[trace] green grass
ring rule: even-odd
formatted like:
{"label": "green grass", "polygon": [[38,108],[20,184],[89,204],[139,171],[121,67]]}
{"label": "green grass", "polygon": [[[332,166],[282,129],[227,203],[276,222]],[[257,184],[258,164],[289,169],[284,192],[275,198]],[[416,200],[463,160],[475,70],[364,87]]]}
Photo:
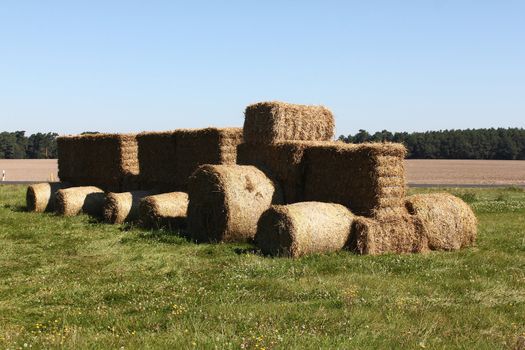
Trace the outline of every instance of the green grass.
{"label": "green grass", "polygon": [[[357,256],[347,252],[306,257],[296,260],[264,257],[254,253],[249,245],[220,244],[216,245],[195,244],[167,232],[100,224],[85,216],[69,218],[23,212],[25,188],[19,186],[0,186],[0,348],[149,348],[286,349],[411,348],[512,349],[518,336],[525,332],[525,191],[518,189],[449,190],[468,201],[475,209],[480,220],[478,247],[450,253],[438,252],[422,255]],[[423,188],[417,192],[436,191]]]}

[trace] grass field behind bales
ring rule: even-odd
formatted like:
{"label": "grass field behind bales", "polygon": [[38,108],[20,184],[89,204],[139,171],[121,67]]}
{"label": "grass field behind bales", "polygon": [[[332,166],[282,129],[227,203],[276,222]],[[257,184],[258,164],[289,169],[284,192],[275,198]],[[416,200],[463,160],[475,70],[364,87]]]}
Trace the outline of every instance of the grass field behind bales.
{"label": "grass field behind bales", "polygon": [[[347,252],[306,257],[296,260],[262,257],[248,245],[221,244],[217,245],[194,244],[172,233],[101,224],[86,216],[69,218],[23,212],[25,187],[0,185],[0,349],[49,348],[126,349],[130,348],[243,349],[346,349],[350,348],[445,349],[514,349],[519,336],[525,334],[525,191],[518,189],[449,189],[471,204],[478,215],[480,227],[477,247],[453,253],[436,252],[422,255],[357,256]],[[422,189],[417,192],[437,191]]]}

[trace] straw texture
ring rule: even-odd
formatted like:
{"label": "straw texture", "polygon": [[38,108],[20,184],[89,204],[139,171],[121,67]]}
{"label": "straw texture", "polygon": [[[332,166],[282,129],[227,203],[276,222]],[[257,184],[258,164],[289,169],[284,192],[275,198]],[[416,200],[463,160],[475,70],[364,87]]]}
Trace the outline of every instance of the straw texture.
{"label": "straw texture", "polygon": [[56,212],[61,215],[68,216],[74,216],[83,213],[95,216],[102,216],[105,199],[105,194],[102,189],[92,186],[84,186],[82,187],[72,187],[58,190],[56,194]]}
{"label": "straw texture", "polygon": [[190,179],[189,187],[188,230],[192,238],[197,241],[221,242],[226,241],[246,241],[254,238],[257,228],[257,223],[262,213],[268,209],[270,205],[283,203],[280,191],[264,173],[255,167],[251,166],[227,165],[203,165],[195,172]]}
{"label": "straw texture", "polygon": [[116,224],[121,224],[127,222],[132,222],[137,220],[139,215],[139,204],[141,199],[152,194],[151,191],[131,191],[133,192],[113,193],[108,193],[106,196],[103,212],[104,220],[109,223]]}
{"label": "straw texture", "polygon": [[337,204],[314,202],[304,202],[289,205],[273,206],[264,213],[259,221],[255,241],[258,248],[265,254],[280,256],[296,257],[308,254],[332,252],[340,250],[347,244],[350,234],[354,216],[346,207]]}
{"label": "straw texture", "polygon": [[413,195],[406,198],[406,206],[410,214],[417,216],[422,222],[425,228],[428,239],[429,248],[433,250],[455,250],[474,245],[477,235],[477,219],[471,208],[463,201],[459,198],[447,193],[438,193],[434,194],[425,194]]}
{"label": "straw texture", "polygon": [[26,193],[26,205],[28,211],[39,212],[46,212],[53,211],[55,208],[56,191],[67,188],[71,186],[69,183],[63,182],[56,183],[47,183],[33,184],[28,186]]}
{"label": "straw texture", "polygon": [[187,193],[181,192],[169,192],[171,193],[166,193],[148,196],[142,199],[139,206],[139,214],[141,225],[145,227],[158,229],[163,228],[170,230],[177,230],[185,227],[186,225],[188,202],[188,197]]}
{"label": "straw texture", "polygon": [[245,143],[260,144],[258,143],[268,144],[283,141],[328,141],[333,139],[335,123],[333,115],[326,107],[320,106],[313,106],[301,105],[275,101],[256,103],[248,106],[245,111],[244,134]]}

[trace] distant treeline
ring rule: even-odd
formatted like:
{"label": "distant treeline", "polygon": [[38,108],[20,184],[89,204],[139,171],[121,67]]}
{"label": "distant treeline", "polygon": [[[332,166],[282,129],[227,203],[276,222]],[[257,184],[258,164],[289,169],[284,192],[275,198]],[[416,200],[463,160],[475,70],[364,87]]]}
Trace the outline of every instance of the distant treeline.
{"label": "distant treeline", "polygon": [[497,128],[485,129],[449,130],[408,133],[404,132],[398,132],[392,133],[386,130],[372,134],[360,129],[356,135],[340,136],[339,140],[349,143],[378,142],[385,141],[404,143],[408,150],[408,158],[417,159],[482,159],[525,160],[525,128]]}
{"label": "distant treeline", "polygon": [[[525,160],[525,128],[492,129],[485,129],[449,130],[407,133],[408,132],[397,132],[393,133],[386,130],[372,134],[363,129],[354,135],[340,136],[339,140],[349,143],[378,142],[385,141],[405,143],[408,150],[408,158],[417,159],[514,159]],[[0,132],[0,159],[50,159],[57,158],[56,133],[39,133],[26,136],[24,131]],[[97,132],[85,132],[84,134]]]}
{"label": "distant treeline", "polygon": [[17,131],[13,132],[0,132],[0,159],[50,159],[57,158],[57,152],[56,137],[59,135],[55,133],[39,133],[30,135],[29,137],[25,136],[25,131]]}

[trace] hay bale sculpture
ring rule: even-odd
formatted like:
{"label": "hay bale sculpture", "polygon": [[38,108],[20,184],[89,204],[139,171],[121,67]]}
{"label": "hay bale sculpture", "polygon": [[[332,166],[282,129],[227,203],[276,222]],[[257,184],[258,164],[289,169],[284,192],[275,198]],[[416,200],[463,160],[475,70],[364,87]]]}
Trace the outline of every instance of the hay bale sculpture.
{"label": "hay bale sculpture", "polygon": [[[306,106],[273,101],[253,104],[246,108],[243,128],[182,129],[164,132],[145,132],[137,135],[101,134],[61,137],[57,138],[59,158],[59,177],[64,183],[30,185],[27,192],[27,210],[39,212],[55,209],[60,215],[76,215],[82,212],[97,216],[103,214],[107,222],[118,223],[139,220],[144,227],[178,229],[186,227],[193,240],[211,242],[254,241],[264,254],[293,257],[348,249],[360,254],[414,253],[432,250],[455,250],[473,245],[477,235],[477,220],[471,208],[460,199],[448,194],[430,194],[407,196],[404,160],[406,149],[402,144],[384,143],[348,144],[333,141],[335,123],[332,113],[324,106]],[[104,191],[112,192],[105,197]]]}

